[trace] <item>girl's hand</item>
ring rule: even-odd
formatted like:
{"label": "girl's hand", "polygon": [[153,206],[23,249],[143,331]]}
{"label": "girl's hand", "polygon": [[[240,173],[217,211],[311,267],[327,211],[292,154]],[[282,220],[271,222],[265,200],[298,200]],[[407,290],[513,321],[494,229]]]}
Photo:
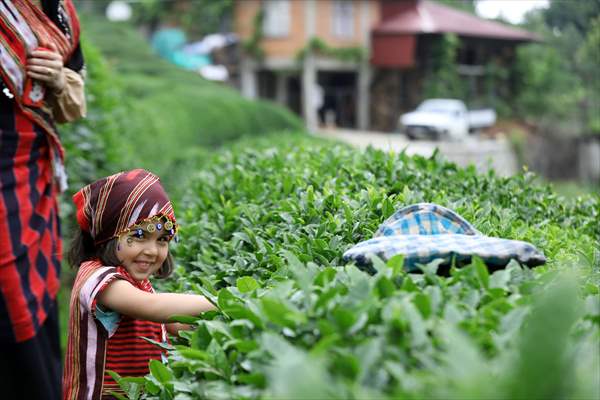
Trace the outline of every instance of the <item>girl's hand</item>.
{"label": "girl's hand", "polygon": [[191,325],[187,324],[179,323],[167,323],[166,326],[167,332],[172,335],[177,336],[178,336],[179,331],[186,331],[193,330],[195,327]]}
{"label": "girl's hand", "polygon": [[42,82],[48,87],[58,92],[59,92],[65,87],[66,81],[62,57],[58,52],[54,45],[50,45],[51,49],[49,50],[35,50],[29,55],[27,67],[27,72],[28,76]]}

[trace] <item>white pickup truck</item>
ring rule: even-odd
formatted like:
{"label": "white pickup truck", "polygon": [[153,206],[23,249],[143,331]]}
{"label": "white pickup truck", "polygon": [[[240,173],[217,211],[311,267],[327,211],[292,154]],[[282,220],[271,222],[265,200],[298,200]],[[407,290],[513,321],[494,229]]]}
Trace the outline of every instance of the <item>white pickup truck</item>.
{"label": "white pickup truck", "polygon": [[424,139],[437,140],[442,139],[459,140],[468,136],[469,132],[491,126],[496,122],[496,112],[492,109],[473,110],[468,111],[465,105],[461,100],[451,99],[429,99],[422,102],[415,111],[401,115],[399,119],[398,128],[401,132],[405,133],[410,139]]}

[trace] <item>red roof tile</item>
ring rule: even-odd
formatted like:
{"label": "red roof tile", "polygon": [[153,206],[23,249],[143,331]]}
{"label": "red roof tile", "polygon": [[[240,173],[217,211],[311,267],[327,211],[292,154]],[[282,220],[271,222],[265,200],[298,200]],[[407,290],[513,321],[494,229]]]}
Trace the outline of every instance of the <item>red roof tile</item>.
{"label": "red roof tile", "polygon": [[462,36],[470,36],[519,41],[536,41],[541,40],[538,36],[530,32],[485,19],[433,2],[425,0],[419,0],[408,4],[404,4],[401,10],[395,15],[387,17],[374,28],[373,33],[378,34],[433,34],[452,33]]}

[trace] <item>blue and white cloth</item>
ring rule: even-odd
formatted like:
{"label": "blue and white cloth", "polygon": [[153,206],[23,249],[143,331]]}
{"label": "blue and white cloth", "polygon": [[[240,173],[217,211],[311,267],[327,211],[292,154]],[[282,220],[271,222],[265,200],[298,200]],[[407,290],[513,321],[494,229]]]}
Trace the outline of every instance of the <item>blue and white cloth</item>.
{"label": "blue and white cloth", "polygon": [[404,267],[409,271],[418,270],[417,264],[425,264],[441,258],[444,264],[454,262],[459,265],[469,262],[473,256],[478,256],[488,265],[494,267],[503,267],[512,259],[530,266],[545,264],[545,256],[534,246],[527,242],[484,236],[468,222],[453,211],[439,205],[428,203],[419,203],[399,210],[381,225],[374,238],[358,243],[344,253],[343,258],[347,261],[353,261],[360,266],[370,266],[374,255],[385,261],[394,256],[400,254],[404,255]]}

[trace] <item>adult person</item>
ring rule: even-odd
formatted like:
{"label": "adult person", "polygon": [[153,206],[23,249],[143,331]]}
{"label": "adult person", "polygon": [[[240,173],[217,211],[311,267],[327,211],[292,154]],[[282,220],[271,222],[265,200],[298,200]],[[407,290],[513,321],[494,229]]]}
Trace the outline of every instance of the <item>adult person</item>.
{"label": "adult person", "polygon": [[66,186],[66,178],[63,166],[64,154],[55,123],[68,122],[83,116],[86,110],[83,87],[83,57],[79,44],[79,23],[72,0],[0,0],[0,206],[0,393],[4,399],[59,399],[61,395],[61,357],[56,296],[58,291],[62,247],[59,228],[57,196]]}

